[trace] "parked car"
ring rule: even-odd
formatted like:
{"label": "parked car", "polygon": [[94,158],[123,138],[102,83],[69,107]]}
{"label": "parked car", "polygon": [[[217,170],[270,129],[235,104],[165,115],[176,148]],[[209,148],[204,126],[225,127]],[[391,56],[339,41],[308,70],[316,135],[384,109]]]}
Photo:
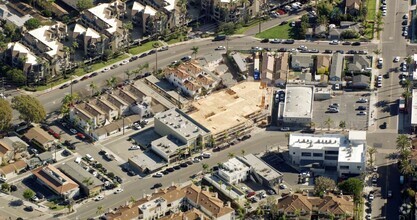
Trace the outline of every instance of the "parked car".
{"label": "parked car", "polygon": [[156,183],[155,185],[154,183],[153,189],[154,189],[162,187],[162,183]]}
{"label": "parked car", "polygon": [[122,188],[119,188],[115,190],[114,194],[118,194],[124,191]]}
{"label": "parked car", "polygon": [[226,47],[224,46],[218,46],[218,47],[214,49],[216,50],[226,50]]}
{"label": "parked car", "polygon": [[357,115],[362,116],[368,115],[367,114],[367,113],[363,111],[361,111],[357,113]]}
{"label": "parked car", "polygon": [[157,177],[158,178],[163,177],[164,174],[159,172],[157,174],[156,172],[153,176],[153,177]]}
{"label": "parked car", "polygon": [[86,154],[85,157],[87,160],[91,162],[95,160],[94,159],[90,154]]}
{"label": "parked car", "polygon": [[367,103],[368,101],[368,99],[364,98],[358,98],[360,99],[356,102],[361,103]]}
{"label": "parked car", "polygon": [[268,43],[269,41],[270,40],[266,38],[264,39],[263,39],[259,42],[264,43]]}
{"label": "parked car", "polygon": [[133,145],[128,149],[131,150],[139,150],[140,148],[141,147],[137,145]]}
{"label": "parked car", "polygon": [[96,196],[94,199],[95,201],[99,201],[104,199],[104,196],[100,195]]}
{"label": "parked car", "polygon": [[186,62],[190,61],[192,59],[191,56],[185,56],[181,58],[181,61]]}
{"label": "parked car", "polygon": [[280,131],[290,131],[290,128],[288,127],[282,127],[281,126]]}
{"label": "parked car", "polygon": [[218,35],[212,40],[215,41],[221,41],[226,40],[226,36],[224,35]]}

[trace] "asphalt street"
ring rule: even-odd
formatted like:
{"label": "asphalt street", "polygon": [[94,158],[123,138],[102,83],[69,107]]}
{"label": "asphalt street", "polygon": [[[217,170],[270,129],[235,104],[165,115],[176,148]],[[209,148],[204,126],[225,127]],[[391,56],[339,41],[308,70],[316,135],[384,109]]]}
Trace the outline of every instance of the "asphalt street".
{"label": "asphalt street", "polygon": [[[97,202],[88,202],[78,207],[74,207],[78,210],[73,214],[66,217],[70,219],[85,219],[92,216],[96,216],[97,207],[102,206],[104,211],[109,208],[113,208],[126,203],[131,197],[136,198],[141,198],[144,194],[148,194],[152,192],[151,188],[155,183],[159,182],[163,184],[163,186],[168,186],[174,183],[181,183],[187,181],[191,175],[202,171],[202,163],[206,163],[213,166],[228,159],[228,154],[231,152],[241,156],[241,150],[244,149],[246,154],[251,153],[258,153],[264,151],[268,148],[279,146],[277,145],[285,146],[287,142],[284,132],[268,131],[264,131],[253,134],[251,139],[242,142],[232,147],[219,152],[212,153],[212,157],[201,162],[182,169],[158,179],[150,177],[140,179],[136,177],[129,180],[123,184],[124,193],[116,194],[106,195],[104,200]],[[79,147],[79,153],[82,155],[86,153],[97,152],[100,150],[100,146],[88,145],[89,146]]]}

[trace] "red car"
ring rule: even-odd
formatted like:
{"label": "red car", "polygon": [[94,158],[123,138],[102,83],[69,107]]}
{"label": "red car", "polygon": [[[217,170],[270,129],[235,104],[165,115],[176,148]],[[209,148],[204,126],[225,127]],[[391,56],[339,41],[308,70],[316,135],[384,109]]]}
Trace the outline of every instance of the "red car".
{"label": "red car", "polygon": [[77,133],[76,136],[81,139],[85,139],[85,135],[81,133]]}
{"label": "red car", "polygon": [[255,193],[257,192],[252,192],[254,191],[250,192],[246,195],[246,198],[249,198],[257,194]]}

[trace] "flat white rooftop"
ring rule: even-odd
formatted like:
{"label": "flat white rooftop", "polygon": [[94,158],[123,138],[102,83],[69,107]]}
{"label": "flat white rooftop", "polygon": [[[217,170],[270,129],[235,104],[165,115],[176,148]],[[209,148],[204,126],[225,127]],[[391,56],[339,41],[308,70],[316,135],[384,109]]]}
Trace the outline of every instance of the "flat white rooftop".
{"label": "flat white rooftop", "polygon": [[22,44],[18,42],[14,42],[16,43],[10,43],[8,44],[8,48],[9,48],[13,47],[13,51],[18,51],[20,55],[21,54],[25,54],[26,55],[25,57],[27,58],[25,62],[26,63],[33,65],[37,64],[37,60],[35,55],[33,54],[31,50],[26,47]]}
{"label": "flat white rooftop", "polygon": [[95,7],[88,9],[88,10],[98,18],[104,22],[108,24],[109,28],[107,29],[106,29],[109,33],[113,33],[117,31],[118,23],[120,22],[121,25],[121,23],[118,19],[111,16],[110,16],[106,10],[110,5],[115,3],[102,3],[104,4],[100,4]]}
{"label": "flat white rooftop", "polygon": [[313,86],[287,86],[286,91],[284,113],[283,117],[300,118],[312,118],[312,113],[313,91]]}
{"label": "flat white rooftop", "polygon": [[50,51],[46,51],[46,53],[52,57],[58,53],[59,47],[60,42],[57,41],[52,38],[51,34],[48,34],[48,31],[54,26],[43,26],[28,32],[31,35],[38,40],[44,44],[49,47]]}
{"label": "flat white rooftop", "polygon": [[413,89],[412,92],[412,101],[411,118],[411,125],[417,125],[417,89]]}

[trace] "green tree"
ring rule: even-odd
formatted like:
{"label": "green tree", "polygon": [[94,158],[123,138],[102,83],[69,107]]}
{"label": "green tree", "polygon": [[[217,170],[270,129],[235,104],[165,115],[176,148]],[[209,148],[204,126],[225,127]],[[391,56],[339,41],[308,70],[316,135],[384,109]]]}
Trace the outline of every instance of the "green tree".
{"label": "green tree", "polygon": [[321,196],[327,191],[331,191],[334,190],[336,185],[334,180],[333,180],[329,178],[320,176],[321,177],[319,177],[315,179],[315,183],[314,190],[316,195]]}
{"label": "green tree", "polygon": [[230,159],[235,157],[236,155],[234,153],[230,152],[228,154],[228,158]]}
{"label": "green tree", "polygon": [[37,28],[41,25],[40,21],[36,18],[32,18],[28,20],[24,23],[25,27],[29,30],[32,30]]}
{"label": "green tree", "polygon": [[190,49],[194,52],[191,53],[195,56],[195,60],[197,55],[197,54],[199,50],[199,47],[195,46],[194,46]]}
{"label": "green tree", "polygon": [[368,161],[370,166],[372,167],[374,162],[374,156],[376,152],[377,154],[377,149],[373,147],[368,147],[368,150],[367,151],[369,155],[369,159]]}
{"label": "green tree", "polygon": [[78,11],[82,11],[86,9],[92,8],[94,6],[93,1],[94,0],[78,0],[76,4],[76,7],[80,10]]}
{"label": "green tree", "polygon": [[401,134],[397,137],[396,141],[397,149],[398,150],[401,152],[405,150],[409,150],[411,146],[411,144],[407,136],[403,134]]}
{"label": "green tree", "polygon": [[[8,70],[6,74],[8,79],[12,81],[16,84],[20,86],[25,84],[26,82],[26,77],[22,70],[20,69],[15,68]],[[23,62],[25,62],[24,60]],[[23,66],[23,63],[22,64]]]}
{"label": "green tree", "polygon": [[0,131],[7,131],[8,127],[9,128],[11,120],[12,120],[12,109],[9,102],[5,99],[0,98]]}
{"label": "green tree", "polygon": [[23,197],[28,200],[35,196],[35,192],[30,189],[26,189],[23,193]]}
{"label": "green tree", "polygon": [[230,22],[226,23],[221,23],[219,26],[218,31],[221,32],[226,35],[233,35],[236,31],[236,26],[233,22]]}
{"label": "green tree", "polygon": [[90,88],[92,92],[92,95],[93,97],[97,89],[97,85],[93,82],[92,81],[89,85]]}
{"label": "green tree", "polygon": [[414,173],[414,167],[410,162],[409,160],[401,160],[400,167],[400,173],[406,176],[408,176]]}
{"label": "green tree", "polygon": [[99,215],[103,214],[104,211],[103,206],[98,206],[96,210],[96,214]]}
{"label": "green tree", "polygon": [[246,151],[243,149],[241,151],[242,156],[245,156]]}
{"label": "green tree", "polygon": [[354,196],[354,200],[357,202],[361,199],[361,195],[364,187],[364,184],[360,179],[356,178],[350,178],[338,184],[338,188],[341,190],[342,190],[343,194],[347,194],[352,195]]}
{"label": "green tree", "polygon": [[203,163],[202,166],[204,173],[206,173],[209,167],[209,165],[205,163]]}
{"label": "green tree", "polygon": [[69,113],[70,108],[73,104],[75,102],[79,99],[79,97],[78,93],[73,93],[72,95],[70,94],[65,95],[61,102],[61,110],[60,108],[61,114],[65,115]]}
{"label": "green tree", "polygon": [[324,121],[324,123],[327,127],[329,132],[330,130],[330,129],[333,124],[333,121],[330,117],[328,118]]}
{"label": "green tree", "polygon": [[9,192],[11,188],[9,184],[8,183],[5,183],[1,184],[1,190],[5,192]]}
{"label": "green tree", "polygon": [[128,81],[129,80],[131,75],[133,75],[133,71],[127,70],[124,72],[127,77]]}
{"label": "green tree", "polygon": [[35,98],[31,96],[27,95],[21,95],[13,97],[12,102],[12,108],[18,111],[20,114],[19,118],[27,122],[32,122],[39,123],[45,119],[46,115],[45,109],[44,108],[40,102]]}
{"label": "green tree", "polygon": [[340,128],[344,131],[346,127],[346,122],[344,121],[340,121],[339,125],[339,129]]}
{"label": "green tree", "polygon": [[357,38],[359,35],[356,31],[352,30],[346,30],[341,33],[341,37],[344,39],[350,39]]}

